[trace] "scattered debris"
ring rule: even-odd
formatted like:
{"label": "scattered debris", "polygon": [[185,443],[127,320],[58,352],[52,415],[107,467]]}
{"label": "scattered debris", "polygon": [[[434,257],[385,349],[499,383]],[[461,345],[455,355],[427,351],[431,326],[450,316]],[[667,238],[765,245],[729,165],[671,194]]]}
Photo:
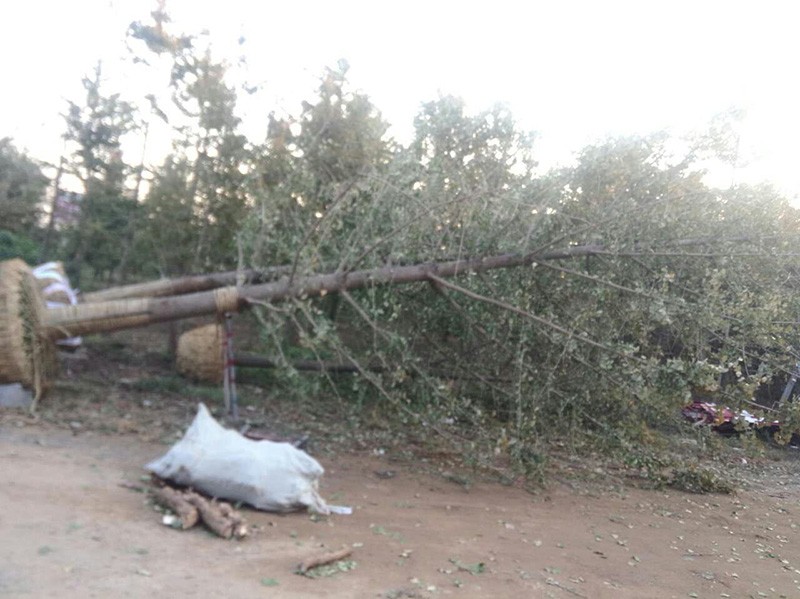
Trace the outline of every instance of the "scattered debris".
{"label": "scattered debris", "polygon": [[763,430],[773,434],[780,429],[780,421],[769,421],[764,417],[757,416],[747,410],[736,412],[727,407],[718,407],[715,403],[695,401],[681,409],[682,415],[696,426],[711,426],[713,430],[723,435],[728,436],[736,435],[747,429]]}
{"label": "scattered debris", "polygon": [[172,514],[165,514],[162,518],[162,524],[171,528],[182,529],[182,523],[180,519],[176,515]]}
{"label": "scattered debris", "polygon": [[385,599],[398,599],[409,598],[411,599],[423,597],[419,593],[416,588],[410,587],[406,588],[402,588],[394,589],[387,591],[380,596]]}
{"label": "scattered debris", "polygon": [[344,515],[352,515],[353,509],[349,506],[344,506],[334,505],[328,504],[328,509],[331,514]]}
{"label": "scattered debris", "polygon": [[545,584],[556,587],[570,594],[581,598],[586,599],[586,596],[580,593],[575,590],[565,586],[558,581],[550,577],[545,580]]}
{"label": "scattered debris", "polygon": [[479,562],[475,564],[465,564],[456,559],[452,558],[448,560],[458,569],[458,570],[468,572],[473,575],[481,574],[481,573],[485,572],[486,567],[484,562]]}
{"label": "scattered debris", "polygon": [[373,534],[386,536],[394,540],[398,541],[402,541],[404,540],[401,534],[387,529],[383,526],[379,525],[370,524],[369,528],[372,530]]}
{"label": "scattered debris", "polygon": [[133,483],[129,481],[123,481],[118,484],[118,486],[140,493],[144,493],[148,490],[144,486]]}

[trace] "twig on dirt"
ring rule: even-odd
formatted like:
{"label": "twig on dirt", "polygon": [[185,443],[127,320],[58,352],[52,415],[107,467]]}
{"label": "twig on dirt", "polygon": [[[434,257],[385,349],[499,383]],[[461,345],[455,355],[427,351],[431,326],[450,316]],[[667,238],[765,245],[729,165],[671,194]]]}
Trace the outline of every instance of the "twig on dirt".
{"label": "twig on dirt", "polygon": [[148,490],[144,486],[136,484],[129,481],[123,481],[117,484],[119,485],[117,486],[127,489],[140,493],[146,492]]}
{"label": "twig on dirt", "polygon": [[352,553],[352,548],[346,547],[338,551],[318,555],[307,558],[300,563],[296,569],[296,573],[305,575],[308,571],[319,566],[329,564],[349,557]]}

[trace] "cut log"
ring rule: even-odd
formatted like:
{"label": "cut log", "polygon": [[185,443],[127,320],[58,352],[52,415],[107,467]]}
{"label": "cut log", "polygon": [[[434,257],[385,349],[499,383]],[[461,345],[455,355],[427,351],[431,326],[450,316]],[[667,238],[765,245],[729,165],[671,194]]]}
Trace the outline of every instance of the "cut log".
{"label": "cut log", "polygon": [[246,522],[240,512],[236,510],[229,504],[225,502],[219,502],[217,504],[223,516],[230,519],[233,523],[233,537],[239,539],[247,536],[248,532]]}
{"label": "cut log", "polygon": [[229,504],[213,502],[192,491],[186,491],[183,495],[187,502],[196,507],[204,524],[217,535],[228,540],[235,536],[239,538],[246,536],[247,530],[242,517]]}
{"label": "cut log", "polygon": [[196,525],[199,519],[199,515],[197,507],[188,501],[181,492],[167,486],[152,489],[151,493],[154,499],[160,504],[174,512],[179,518],[181,522],[181,529],[186,530]]}

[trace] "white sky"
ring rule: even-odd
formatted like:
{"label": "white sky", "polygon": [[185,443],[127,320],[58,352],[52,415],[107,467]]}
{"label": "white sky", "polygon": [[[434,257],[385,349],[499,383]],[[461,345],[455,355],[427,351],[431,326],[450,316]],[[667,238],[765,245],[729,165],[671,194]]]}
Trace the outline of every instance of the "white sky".
{"label": "white sky", "polygon": [[[246,105],[249,121],[263,125],[270,109],[298,112],[300,99],[311,97],[323,68],[344,57],[351,63],[350,82],[371,96],[401,140],[407,138],[420,103],[448,93],[462,96],[474,112],[501,101],[509,105],[522,126],[540,133],[536,156],[547,165],[569,160],[572,152],[606,135],[642,133],[668,128],[677,133],[702,127],[713,115],[735,106],[748,111],[741,129],[741,154],[751,164],[734,175],[739,180],[771,179],[791,195],[800,194],[797,144],[800,140],[800,34],[800,4],[789,1],[646,1],[597,0],[456,2],[441,0],[391,2],[346,0],[329,1],[166,0],[176,30],[192,34],[208,28],[217,55],[235,61],[239,49],[235,39],[244,34],[249,80],[264,84],[268,96]],[[134,95],[142,90],[117,61],[126,54],[122,38],[131,20],[148,20],[156,0],[22,0],[4,3],[0,19],[0,49],[3,83],[0,95],[0,137],[9,135],[36,157],[56,162],[60,151],[66,98],[81,100],[80,79],[102,58],[110,87]]]}

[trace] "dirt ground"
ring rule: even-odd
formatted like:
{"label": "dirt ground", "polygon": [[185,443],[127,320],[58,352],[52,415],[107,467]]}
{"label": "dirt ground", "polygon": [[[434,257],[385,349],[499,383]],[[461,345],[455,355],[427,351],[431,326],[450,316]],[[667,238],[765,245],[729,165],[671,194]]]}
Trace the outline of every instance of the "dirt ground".
{"label": "dirt ground", "polygon": [[[210,400],[193,387],[187,393],[155,391],[130,382],[152,368],[163,368],[158,355],[140,355],[135,370],[126,359],[114,360],[122,345],[90,347],[87,365],[73,368],[45,400],[36,421],[20,411],[0,410],[0,596],[17,597],[522,597],[545,598],[800,597],[800,463],[793,452],[741,459],[750,480],[735,495],[698,495],[631,488],[613,480],[553,480],[538,494],[481,480],[437,474],[436,464],[397,458],[398,453],[381,437],[367,437],[336,444],[327,437],[309,449],[327,469],[320,491],[329,502],[354,507],[351,516],[318,517],[303,513],[280,515],[244,510],[253,534],[242,541],[223,541],[198,528],[182,533],[164,526],[145,495],[119,485],[125,481],[139,482],[145,463],[162,454],[190,421],[198,399]],[[292,572],[303,558],[345,546],[353,547],[351,569],[313,579]],[[289,410],[270,415],[287,434],[301,429],[307,418]]]}

